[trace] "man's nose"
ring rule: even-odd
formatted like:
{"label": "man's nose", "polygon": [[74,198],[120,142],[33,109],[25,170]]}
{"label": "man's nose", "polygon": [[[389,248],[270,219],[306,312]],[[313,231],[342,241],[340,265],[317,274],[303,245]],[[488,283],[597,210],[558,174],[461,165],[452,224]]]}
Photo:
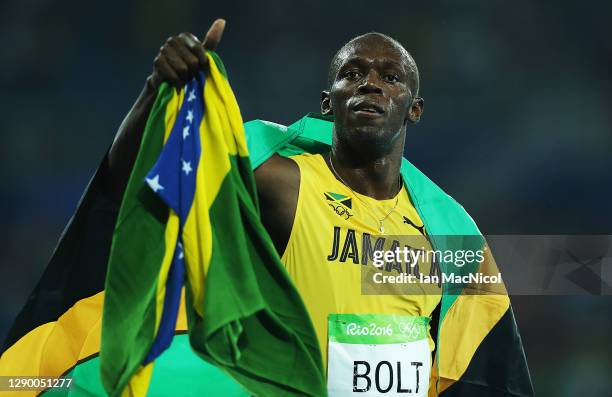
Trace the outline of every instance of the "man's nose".
{"label": "man's nose", "polygon": [[378,93],[382,94],[382,83],[378,75],[375,70],[370,70],[364,77],[362,82],[358,88],[358,92],[363,94],[368,93]]}

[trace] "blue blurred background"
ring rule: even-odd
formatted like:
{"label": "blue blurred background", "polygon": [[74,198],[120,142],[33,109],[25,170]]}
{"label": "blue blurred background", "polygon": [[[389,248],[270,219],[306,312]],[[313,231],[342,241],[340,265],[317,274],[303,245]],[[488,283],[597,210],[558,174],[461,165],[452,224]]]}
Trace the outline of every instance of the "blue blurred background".
{"label": "blue blurred background", "polygon": [[[610,75],[612,57],[611,1],[494,1],[386,2],[360,1],[308,2],[269,0],[255,2],[150,1],[103,2],[27,0],[3,2],[0,6],[0,96],[3,143],[0,147],[0,201],[3,211],[3,248],[0,252],[0,341],[4,338],[14,318],[37,281],[88,180],[111,142],[116,130],[143,85],[157,51],[168,36],[187,30],[201,36],[216,17],[227,18],[227,29],[219,48],[245,120],[259,118],[287,124],[319,108],[319,95],[325,84],[328,64],[335,51],[349,38],[375,29],[401,41],[414,56],[421,71],[421,93],[426,102],[423,120],[408,131],[407,156],[469,211],[485,234],[612,234],[612,79]],[[612,330],[612,300],[608,297],[513,297],[513,303],[538,396],[612,396],[612,344],[607,337]]]}

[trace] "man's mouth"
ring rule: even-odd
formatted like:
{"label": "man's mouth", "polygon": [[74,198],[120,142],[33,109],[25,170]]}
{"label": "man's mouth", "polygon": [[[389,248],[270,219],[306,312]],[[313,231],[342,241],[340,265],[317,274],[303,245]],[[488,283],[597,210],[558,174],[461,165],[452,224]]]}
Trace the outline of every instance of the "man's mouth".
{"label": "man's mouth", "polygon": [[384,114],[383,108],[379,105],[373,102],[369,101],[360,101],[352,107],[352,111],[358,113],[362,114],[366,114],[375,116],[376,115],[380,115]]}

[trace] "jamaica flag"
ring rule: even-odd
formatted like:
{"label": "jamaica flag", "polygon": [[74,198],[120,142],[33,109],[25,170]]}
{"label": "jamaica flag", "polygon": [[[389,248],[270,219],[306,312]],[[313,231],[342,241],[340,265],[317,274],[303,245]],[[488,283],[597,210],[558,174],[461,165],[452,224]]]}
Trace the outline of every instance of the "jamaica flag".
{"label": "jamaica flag", "polygon": [[348,208],[352,208],[352,199],[349,197],[341,194],[330,192],[325,192],[324,195],[327,200],[337,204],[340,204]]}

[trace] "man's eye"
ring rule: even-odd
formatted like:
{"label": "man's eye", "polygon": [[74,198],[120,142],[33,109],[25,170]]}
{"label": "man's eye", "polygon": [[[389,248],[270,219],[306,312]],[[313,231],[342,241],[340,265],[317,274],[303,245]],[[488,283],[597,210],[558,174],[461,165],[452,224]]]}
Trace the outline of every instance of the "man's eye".
{"label": "man's eye", "polygon": [[399,77],[395,75],[385,75],[384,77],[385,81],[392,83],[395,83],[399,82]]}
{"label": "man's eye", "polygon": [[347,71],[345,74],[345,78],[352,79],[350,80],[360,78],[361,74],[357,71]]}

